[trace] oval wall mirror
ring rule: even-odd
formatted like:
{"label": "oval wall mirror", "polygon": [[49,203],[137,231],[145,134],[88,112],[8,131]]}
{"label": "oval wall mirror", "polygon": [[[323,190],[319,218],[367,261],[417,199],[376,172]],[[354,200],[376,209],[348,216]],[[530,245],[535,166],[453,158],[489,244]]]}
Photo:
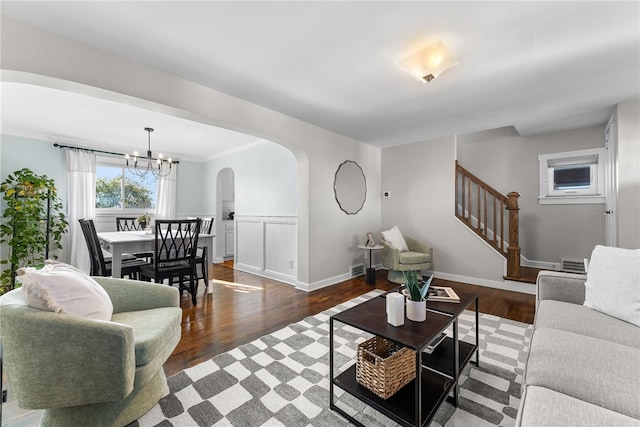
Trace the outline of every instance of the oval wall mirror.
{"label": "oval wall mirror", "polygon": [[366,185],[366,178],[362,169],[355,161],[347,160],[340,165],[335,174],[334,185],[334,191],[336,200],[341,210],[350,215],[356,214],[361,210],[365,203],[367,190]]}

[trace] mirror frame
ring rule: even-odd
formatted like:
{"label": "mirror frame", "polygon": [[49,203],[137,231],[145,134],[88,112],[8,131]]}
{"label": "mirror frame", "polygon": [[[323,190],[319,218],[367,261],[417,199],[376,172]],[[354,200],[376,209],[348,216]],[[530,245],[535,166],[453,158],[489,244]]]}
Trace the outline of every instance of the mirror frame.
{"label": "mirror frame", "polygon": [[[367,188],[366,177],[362,168],[357,162],[351,160],[347,160],[341,163],[335,173],[334,180],[334,195],[337,203],[342,211],[349,215],[354,215],[361,211],[366,201],[367,192]],[[349,210],[342,205],[347,203],[347,200],[340,200],[338,193],[338,187],[341,183],[339,182],[340,176],[339,176],[342,169],[344,166],[345,168],[350,164],[355,165],[359,170],[362,176],[364,194],[362,196],[362,203],[357,209]]]}

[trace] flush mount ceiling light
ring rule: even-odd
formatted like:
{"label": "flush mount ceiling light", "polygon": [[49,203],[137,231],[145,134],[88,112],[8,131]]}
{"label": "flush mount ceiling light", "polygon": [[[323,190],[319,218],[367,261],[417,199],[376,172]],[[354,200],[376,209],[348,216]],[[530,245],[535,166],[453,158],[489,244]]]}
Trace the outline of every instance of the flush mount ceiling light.
{"label": "flush mount ceiling light", "polygon": [[439,41],[422,49],[399,61],[400,65],[408,71],[413,77],[422,82],[429,82],[437,77],[444,71],[458,64],[457,59],[448,52],[443,43]]}
{"label": "flush mount ceiling light", "polygon": [[143,177],[150,171],[155,177],[166,176],[171,172],[173,162],[171,158],[167,160],[163,159],[163,155],[160,153],[157,158],[153,158],[150,146],[150,133],[155,130],[152,128],[147,127],[143,129],[148,133],[148,147],[146,156],[139,159],[139,155],[137,151],[134,152],[133,159],[133,165],[130,164],[130,157],[127,153],[125,157],[127,167],[130,172],[138,176]]}

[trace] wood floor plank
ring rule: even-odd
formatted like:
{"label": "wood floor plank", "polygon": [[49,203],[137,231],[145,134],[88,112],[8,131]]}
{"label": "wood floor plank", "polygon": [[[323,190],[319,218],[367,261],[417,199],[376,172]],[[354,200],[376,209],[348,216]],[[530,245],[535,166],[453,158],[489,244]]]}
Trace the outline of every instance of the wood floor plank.
{"label": "wood floor plank", "polygon": [[[219,354],[270,333],[374,289],[391,290],[397,285],[386,280],[386,270],[377,271],[376,286],[366,285],[364,275],[335,285],[312,292],[299,291],[290,285],[234,270],[232,262],[212,265],[209,277],[212,281],[213,293],[206,295],[204,286],[199,287],[196,306],[192,305],[189,294],[185,292],[181,299],[181,305],[183,309],[182,339],[164,367],[167,375],[173,375],[184,369],[205,361]],[[535,309],[535,296],[521,293],[434,279],[433,285],[450,287],[463,292],[479,294],[479,311],[522,322],[532,323]]]}

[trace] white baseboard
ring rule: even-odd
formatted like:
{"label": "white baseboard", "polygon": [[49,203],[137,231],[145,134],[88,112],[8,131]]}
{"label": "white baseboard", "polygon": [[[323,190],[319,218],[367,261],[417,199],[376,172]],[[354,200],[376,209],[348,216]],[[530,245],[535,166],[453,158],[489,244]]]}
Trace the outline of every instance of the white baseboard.
{"label": "white baseboard", "polygon": [[434,277],[436,278],[469,284],[489,287],[499,289],[518,292],[535,295],[536,291],[536,286],[530,283],[516,282],[507,280],[503,281],[497,281],[472,277],[440,272],[434,272]]}
{"label": "white baseboard", "polygon": [[293,285],[297,287],[298,281],[297,283],[296,277],[283,274],[272,271],[267,270],[263,270],[247,265],[239,263],[234,263],[234,270],[236,270],[255,275],[278,281],[288,284]]}
{"label": "white baseboard", "polygon": [[547,270],[551,270],[560,271],[560,267],[561,267],[560,263],[549,262],[543,261],[529,260],[522,256],[521,257],[521,266],[544,269]]}

